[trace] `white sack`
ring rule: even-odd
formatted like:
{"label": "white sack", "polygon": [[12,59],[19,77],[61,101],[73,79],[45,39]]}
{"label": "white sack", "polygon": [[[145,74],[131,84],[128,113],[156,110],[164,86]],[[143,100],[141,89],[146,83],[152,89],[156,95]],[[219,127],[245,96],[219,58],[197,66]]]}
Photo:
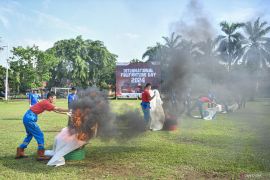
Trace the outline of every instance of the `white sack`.
{"label": "white sack", "polygon": [[52,157],[48,163],[47,164],[47,165],[52,166],[60,166],[65,164],[65,161],[64,156],[69,153],[81,147],[86,144],[86,143],[87,142],[78,140],[75,133],[71,133],[69,129],[70,128],[65,127],[67,128],[63,128],[59,134],[55,137],[55,141],[53,146],[53,150],[47,150],[45,151],[45,155],[49,156],[53,156]]}
{"label": "white sack", "polygon": [[214,108],[209,108],[205,110],[207,114],[208,115],[204,116],[204,118],[202,119],[207,120],[212,120],[215,116],[218,110],[218,107],[212,107]]}
{"label": "white sack", "polygon": [[239,107],[237,103],[233,104],[229,106],[228,105],[228,110],[232,112],[235,112],[238,108]]}
{"label": "white sack", "polygon": [[160,94],[158,90],[154,90],[150,91],[151,98],[155,92],[155,96],[150,102],[150,108],[151,106],[150,113],[151,120],[150,123],[150,129],[154,130],[152,131],[161,130],[163,127],[163,125],[165,121],[165,116],[164,111],[162,105],[163,103],[161,99]]}

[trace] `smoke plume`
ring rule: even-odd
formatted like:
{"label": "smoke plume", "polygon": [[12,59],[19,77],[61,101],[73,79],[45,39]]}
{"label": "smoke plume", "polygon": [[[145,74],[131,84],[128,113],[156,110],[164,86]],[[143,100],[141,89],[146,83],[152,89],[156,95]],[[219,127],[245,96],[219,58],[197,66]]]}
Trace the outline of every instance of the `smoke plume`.
{"label": "smoke plume", "polygon": [[78,135],[78,139],[83,140],[90,140],[95,134],[96,129],[97,131],[97,136],[103,139],[111,139],[113,138],[121,140],[128,139],[134,137],[139,134],[145,131],[145,125],[143,119],[141,115],[138,111],[128,111],[121,115],[116,115],[111,111],[110,104],[107,98],[107,91],[101,91],[96,88],[88,88],[90,89],[83,90],[78,93],[78,99],[73,102],[71,106],[72,110],[72,116],[69,120],[69,128],[74,130]]}
{"label": "smoke plume", "polygon": [[203,41],[213,37],[213,35],[215,32],[210,20],[209,21],[209,16],[205,15],[207,14],[204,10],[202,4],[197,0],[190,0],[188,4],[185,11],[180,20],[172,24],[171,27],[172,32],[176,32],[176,33],[181,35],[186,38],[184,39],[191,40],[194,42]]}

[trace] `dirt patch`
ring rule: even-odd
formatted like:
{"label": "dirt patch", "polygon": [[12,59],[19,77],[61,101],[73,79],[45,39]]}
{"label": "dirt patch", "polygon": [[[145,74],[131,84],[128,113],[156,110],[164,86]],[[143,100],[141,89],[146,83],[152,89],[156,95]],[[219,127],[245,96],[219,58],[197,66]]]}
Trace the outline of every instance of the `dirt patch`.
{"label": "dirt patch", "polygon": [[133,177],[134,178],[150,178],[152,174],[151,172],[148,172],[141,168],[137,167],[136,168],[136,164],[125,164],[117,163],[113,164],[101,163],[92,163],[85,165],[87,166],[86,169],[92,171],[88,173],[85,173],[85,178],[88,179],[101,179],[105,178],[114,179],[129,179]]}
{"label": "dirt patch", "polygon": [[216,172],[200,172],[192,167],[188,166],[180,166],[175,169],[175,173],[171,175],[171,177],[167,179],[185,179],[189,180],[200,179],[214,179],[223,180],[231,179],[232,177],[232,176],[227,174]]}

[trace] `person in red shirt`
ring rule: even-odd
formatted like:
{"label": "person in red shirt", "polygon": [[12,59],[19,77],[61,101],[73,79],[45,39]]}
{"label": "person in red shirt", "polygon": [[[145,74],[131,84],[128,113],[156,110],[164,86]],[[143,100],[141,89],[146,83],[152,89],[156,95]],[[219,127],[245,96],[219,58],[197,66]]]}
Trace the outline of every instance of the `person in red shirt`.
{"label": "person in red shirt", "polygon": [[54,111],[54,112],[63,114],[64,112],[68,112],[68,109],[65,109],[54,106],[53,104],[56,98],[55,93],[50,91],[47,95],[47,99],[43,100],[32,106],[30,108],[25,114],[23,118],[23,122],[26,132],[26,136],[23,142],[17,149],[16,159],[28,157],[24,154],[24,150],[28,145],[31,141],[33,137],[34,137],[38,144],[38,149],[37,153],[38,155],[37,160],[47,160],[50,158],[44,155],[45,150],[44,147],[44,136],[37,123],[38,117],[39,114],[45,111]]}
{"label": "person in red shirt", "polygon": [[213,101],[209,100],[211,99],[205,96],[203,96],[199,98],[199,101],[205,103],[211,103]]}
{"label": "person in red shirt", "polygon": [[155,97],[155,93],[152,97],[150,95],[151,85],[150,83],[147,83],[145,87],[143,93],[142,91],[142,95],[141,99],[142,99],[141,105],[144,116],[145,123],[148,124],[150,120],[150,111],[151,107],[150,106],[150,101]]}
{"label": "person in red shirt", "polygon": [[212,103],[211,99],[205,96],[201,96],[201,98],[200,96],[197,102],[197,106],[199,110],[201,117],[202,120],[204,118],[203,109],[203,104],[206,103]]}

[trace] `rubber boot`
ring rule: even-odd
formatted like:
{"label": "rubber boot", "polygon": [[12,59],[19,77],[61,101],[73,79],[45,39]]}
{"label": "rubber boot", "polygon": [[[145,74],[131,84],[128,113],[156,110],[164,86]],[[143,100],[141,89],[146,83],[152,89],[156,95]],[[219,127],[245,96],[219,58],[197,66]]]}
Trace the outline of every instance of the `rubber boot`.
{"label": "rubber boot", "polygon": [[19,147],[18,146],[16,155],[15,159],[25,158],[29,157],[24,154],[24,149]]}
{"label": "rubber boot", "polygon": [[45,150],[44,149],[42,150],[38,150],[37,153],[38,157],[37,155],[37,161],[44,161],[49,160],[52,158],[48,156],[45,156],[44,154]]}

